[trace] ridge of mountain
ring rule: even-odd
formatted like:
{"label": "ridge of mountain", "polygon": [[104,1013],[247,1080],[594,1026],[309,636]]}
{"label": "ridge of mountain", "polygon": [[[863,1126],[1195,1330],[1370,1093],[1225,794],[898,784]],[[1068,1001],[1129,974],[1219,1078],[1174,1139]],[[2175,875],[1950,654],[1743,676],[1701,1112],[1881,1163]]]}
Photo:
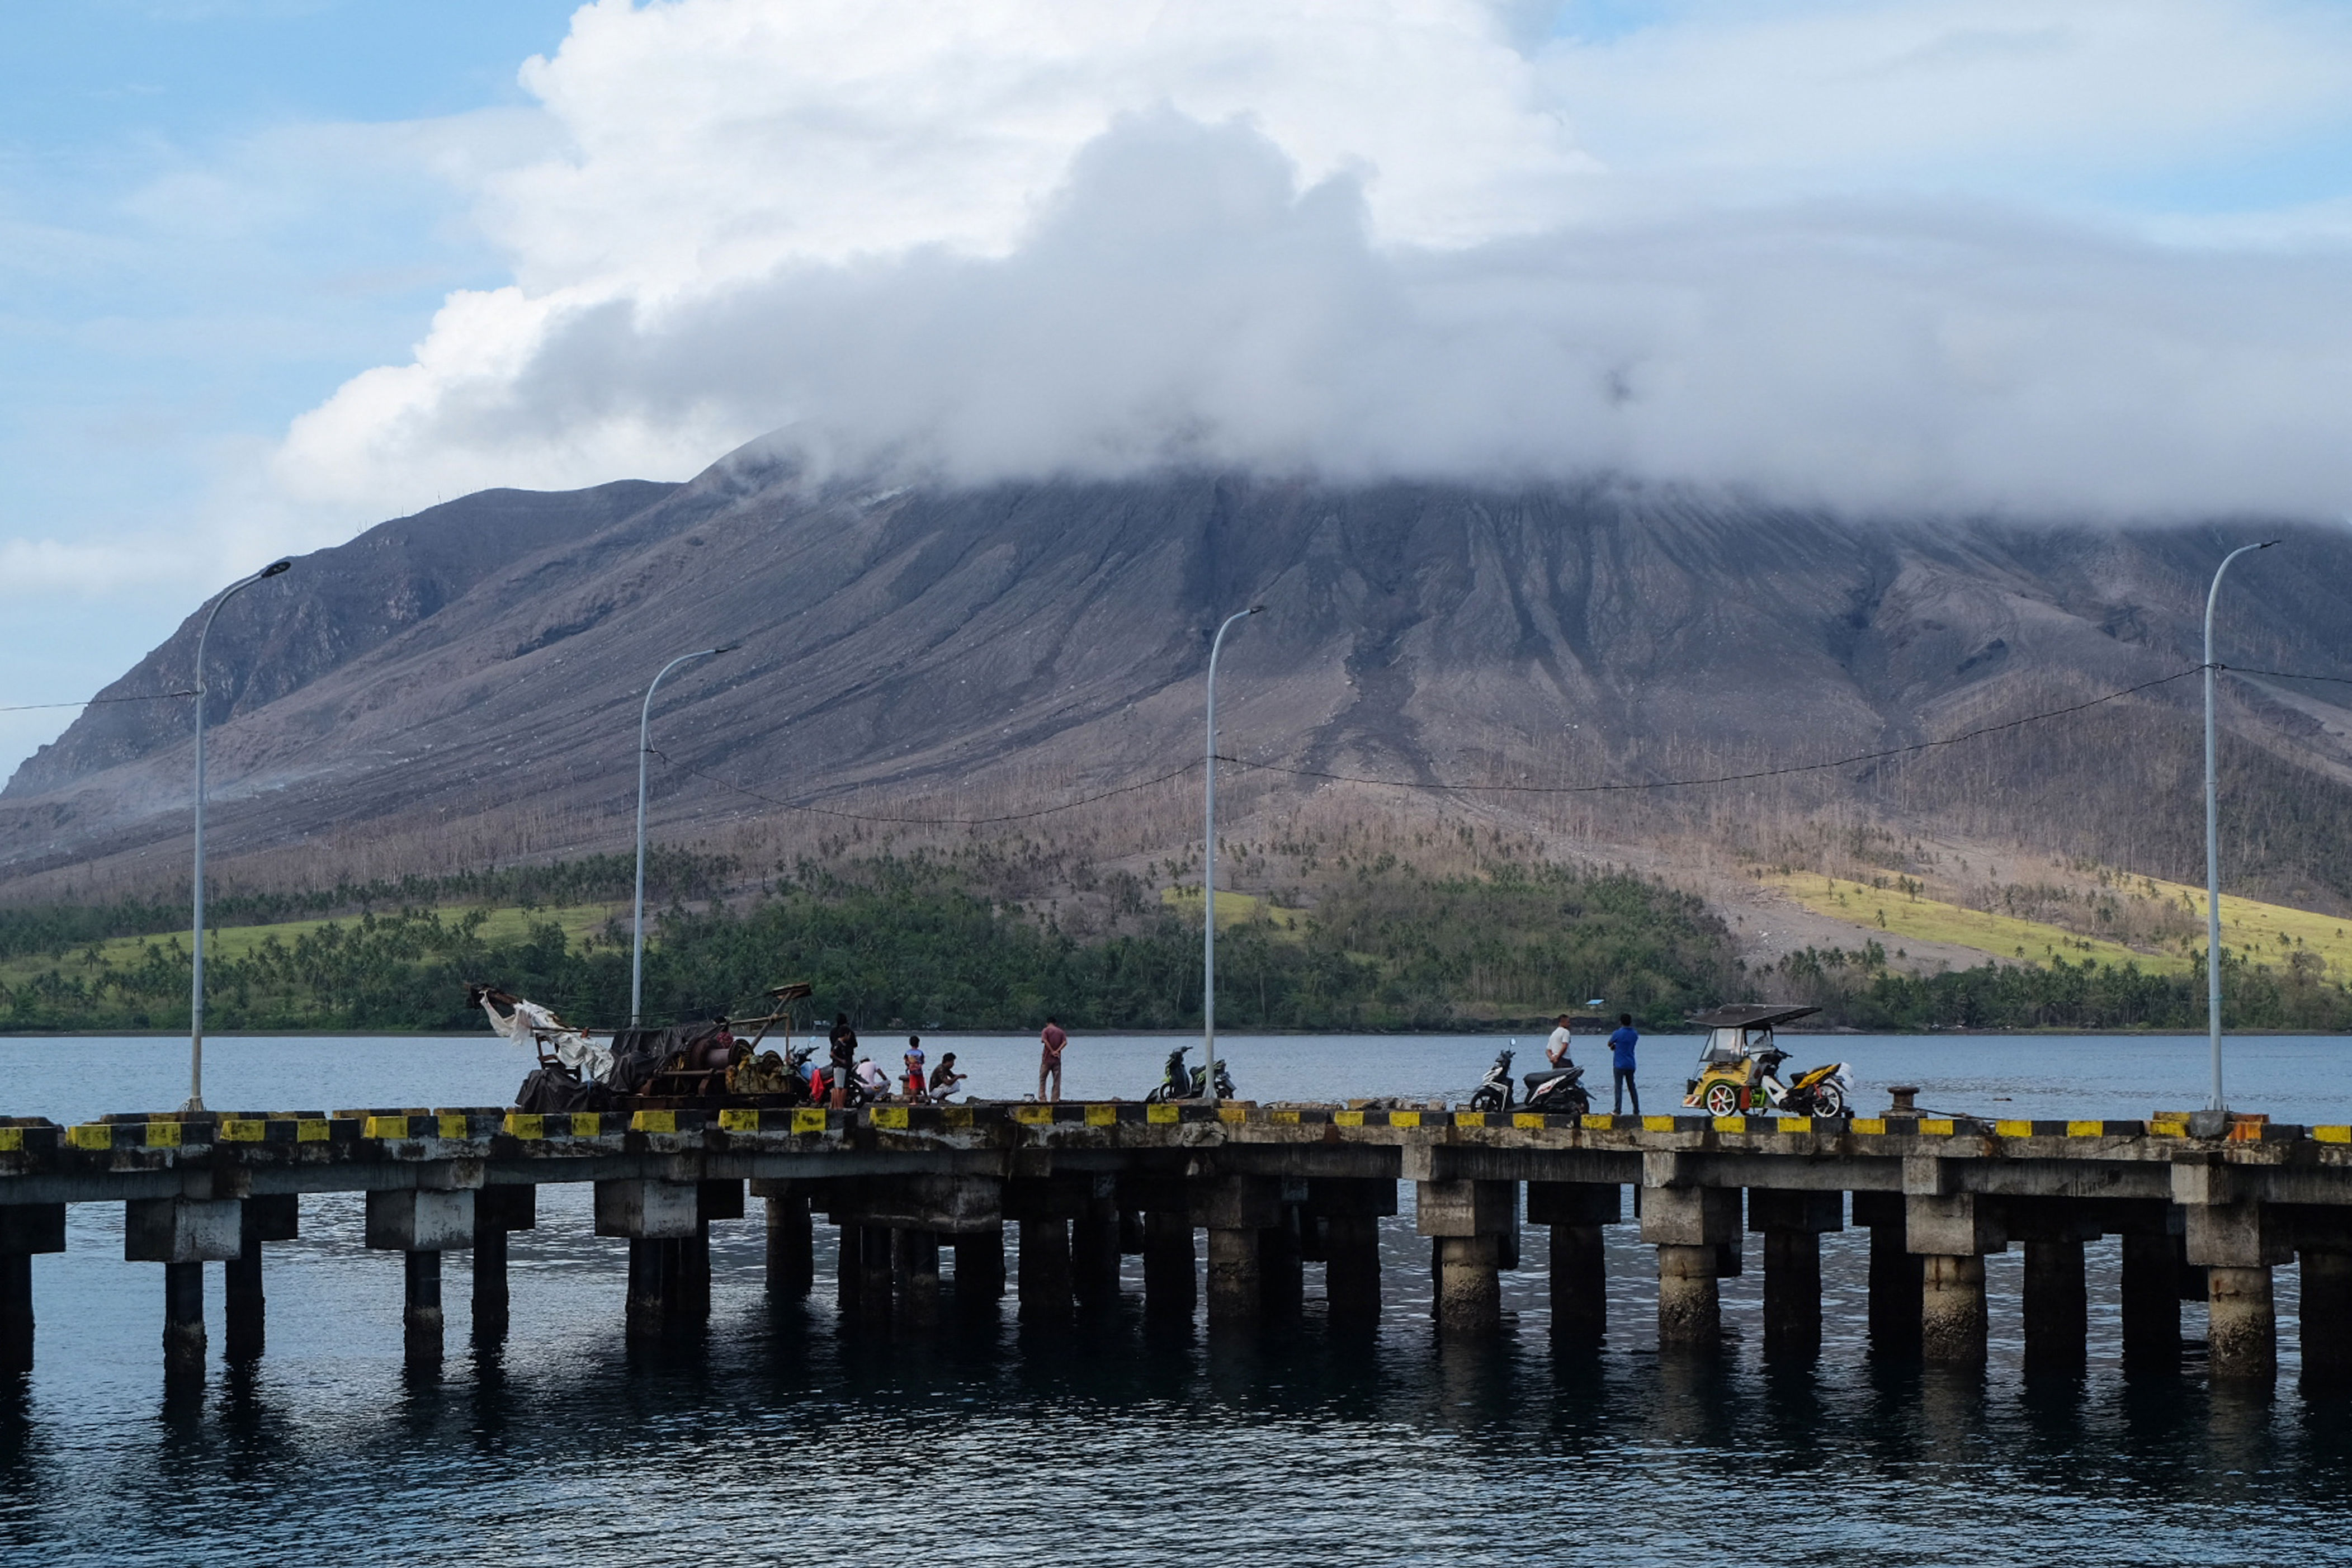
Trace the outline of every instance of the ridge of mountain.
{"label": "ridge of mountain", "polygon": [[[1208,632],[1232,609],[1260,600],[1269,610],[1230,640],[1219,665],[1223,749],[1256,761],[1420,783],[1523,776],[1632,782],[1877,751],[2139,684],[2194,666],[2206,577],[2247,524],[2171,527],[1849,518],[1616,485],[1331,484],[1206,473],[961,486],[817,480],[751,447],[681,486],[624,483],[560,495],[485,491],[305,558],[280,589],[242,595],[215,631],[214,816],[226,851],[362,842],[528,810],[542,844],[581,844],[625,819],[635,799],[636,710],[651,673],[677,653],[740,641],[740,650],[672,676],[655,713],[658,771],[654,820],[676,826],[796,802],[967,795],[1048,803],[1166,771],[1196,757]],[[2099,835],[2150,834],[2160,874],[2180,852],[2170,816],[2130,822],[2131,762],[2168,790],[2195,738],[2191,679],[1927,772],[1849,769],[1809,795],[1918,812],[1961,807],[2027,828],[2081,811]],[[0,879],[162,855],[186,833],[185,702],[93,708],[0,791]],[[2317,687],[2231,683],[2239,787],[2255,791],[2326,888],[2352,896],[2352,861],[2320,819],[2341,812],[2352,776],[2352,713]],[[2236,663],[2352,678],[2352,541],[2331,530],[2286,527],[2292,570],[2233,573],[2228,644]],[[184,682],[194,617],[108,693]]]}

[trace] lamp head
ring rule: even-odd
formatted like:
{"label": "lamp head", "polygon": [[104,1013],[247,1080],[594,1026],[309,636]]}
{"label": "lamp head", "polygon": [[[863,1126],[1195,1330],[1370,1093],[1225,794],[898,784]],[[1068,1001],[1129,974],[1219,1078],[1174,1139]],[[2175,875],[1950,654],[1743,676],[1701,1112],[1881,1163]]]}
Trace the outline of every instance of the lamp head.
{"label": "lamp head", "polygon": [[293,563],[290,559],[281,559],[265,567],[257,576],[262,579],[271,578],[288,572]]}
{"label": "lamp head", "polygon": [[1249,607],[1248,614],[1253,615],[1263,613],[1266,606],[1262,604],[1257,604]]}
{"label": "lamp head", "polygon": [[710,650],[711,656],[715,656],[737,651],[745,645],[740,641],[735,643],[725,645]]}

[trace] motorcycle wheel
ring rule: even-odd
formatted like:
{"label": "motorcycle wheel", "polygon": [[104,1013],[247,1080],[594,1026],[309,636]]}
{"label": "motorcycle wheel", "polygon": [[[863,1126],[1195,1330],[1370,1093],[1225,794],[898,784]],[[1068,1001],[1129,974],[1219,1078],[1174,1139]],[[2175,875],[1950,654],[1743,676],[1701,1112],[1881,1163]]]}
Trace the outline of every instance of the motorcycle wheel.
{"label": "motorcycle wheel", "polygon": [[1486,1112],[1496,1112],[1505,1109],[1502,1098],[1498,1092],[1489,1088],[1483,1088],[1474,1092],[1469,1102],[1469,1109],[1475,1111]]}
{"label": "motorcycle wheel", "polygon": [[1704,1108],[1710,1115],[1721,1117],[1732,1116],[1739,1113],[1738,1089],[1731,1083],[1719,1081],[1708,1086],[1705,1090],[1702,1102]]}
{"label": "motorcycle wheel", "polygon": [[1154,1104],[1165,1102],[1167,1096],[1167,1087],[1164,1083],[1148,1092],[1145,1098],[1145,1104]]}
{"label": "motorcycle wheel", "polygon": [[1843,1091],[1836,1084],[1826,1081],[1818,1085],[1811,1090],[1812,1114],[1827,1118],[1843,1117],[1847,1110]]}

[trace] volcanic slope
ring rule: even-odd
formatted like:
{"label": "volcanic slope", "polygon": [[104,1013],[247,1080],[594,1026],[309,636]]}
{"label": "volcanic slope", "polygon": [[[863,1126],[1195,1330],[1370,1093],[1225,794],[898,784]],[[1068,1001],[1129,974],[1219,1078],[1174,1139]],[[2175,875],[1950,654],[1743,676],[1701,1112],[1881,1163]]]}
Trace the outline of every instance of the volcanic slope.
{"label": "volcanic slope", "polygon": [[[2205,578],[2252,524],[2170,528],[1846,519],[1618,486],[1328,485],[1210,474],[953,487],[817,482],[755,445],[682,486],[616,485],[556,496],[493,491],[373,530],[233,602],[215,635],[214,830],[226,855],[317,848],[324,878],[619,847],[635,797],[636,710],[651,673],[676,654],[740,641],[740,649],[671,676],[655,715],[656,826],[789,816],[769,801],[1013,813],[1179,770],[1196,760],[1208,632],[1234,607],[1267,606],[1230,640],[1219,669],[1223,750],[1250,762],[1417,784],[1637,784],[1811,763],[1940,737],[2157,679],[2194,666]],[[1799,779],[1606,796],[1445,795],[1562,826],[1572,805],[1594,835],[1697,825],[1738,836],[1770,813],[1842,810],[2071,848],[2156,875],[2193,875],[2196,680],[2189,678],[2080,714],[1903,763],[1859,764]],[[185,700],[94,708],[0,791],[0,862],[18,898],[174,873],[187,831]],[[2247,887],[2327,904],[2351,896],[2352,720],[2340,686],[2229,680],[2232,862]],[[2289,527],[2283,548],[2240,563],[2225,599],[2230,663],[2352,679],[2352,538]],[[109,694],[185,687],[194,617]]]}

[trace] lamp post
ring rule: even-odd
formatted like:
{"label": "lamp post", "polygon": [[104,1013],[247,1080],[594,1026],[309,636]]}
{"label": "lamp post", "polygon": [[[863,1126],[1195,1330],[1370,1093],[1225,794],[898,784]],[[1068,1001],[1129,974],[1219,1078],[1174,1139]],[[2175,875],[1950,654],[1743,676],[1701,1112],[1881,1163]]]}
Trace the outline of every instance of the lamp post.
{"label": "lamp post", "polygon": [[191,1047],[191,1094],[183,1108],[184,1114],[204,1112],[201,1087],[205,982],[205,887],[204,816],[205,795],[205,742],[207,692],[204,674],[204,654],[210,629],[223,605],[244,589],[290,570],[291,559],[282,559],[230,585],[215,598],[201,629],[194,658],[195,730],[193,847],[193,921]]}
{"label": "lamp post", "polygon": [[2218,567],[2210,588],[2204,620],[2204,717],[2206,842],[2208,908],[2208,1001],[2211,1083],[2208,1110],[2217,1115],[2224,1111],[2221,1031],[2221,924],[2219,916],[2216,689],[2213,636],[2214,609],[2224,572],[2242,554],[2269,548],[2279,542],[2275,540],[2233,549]]}
{"label": "lamp post", "polygon": [[740,643],[700,650],[673,658],[659,670],[650,683],[641,709],[639,763],[635,836],[635,858],[630,1024],[633,1028],[640,1025],[644,936],[643,917],[646,838],[646,816],[650,706],[661,680],[681,664],[736,650]]}
{"label": "lamp post", "polygon": [[1217,1061],[1214,1026],[1215,880],[1215,784],[1217,763],[1214,685],[1217,658],[1224,635],[1235,623],[1264,611],[1264,605],[1255,605],[1224,619],[1213,640],[1207,677],[1204,872],[1204,978],[1203,982],[1204,1099],[1210,1104],[1217,1103]]}

